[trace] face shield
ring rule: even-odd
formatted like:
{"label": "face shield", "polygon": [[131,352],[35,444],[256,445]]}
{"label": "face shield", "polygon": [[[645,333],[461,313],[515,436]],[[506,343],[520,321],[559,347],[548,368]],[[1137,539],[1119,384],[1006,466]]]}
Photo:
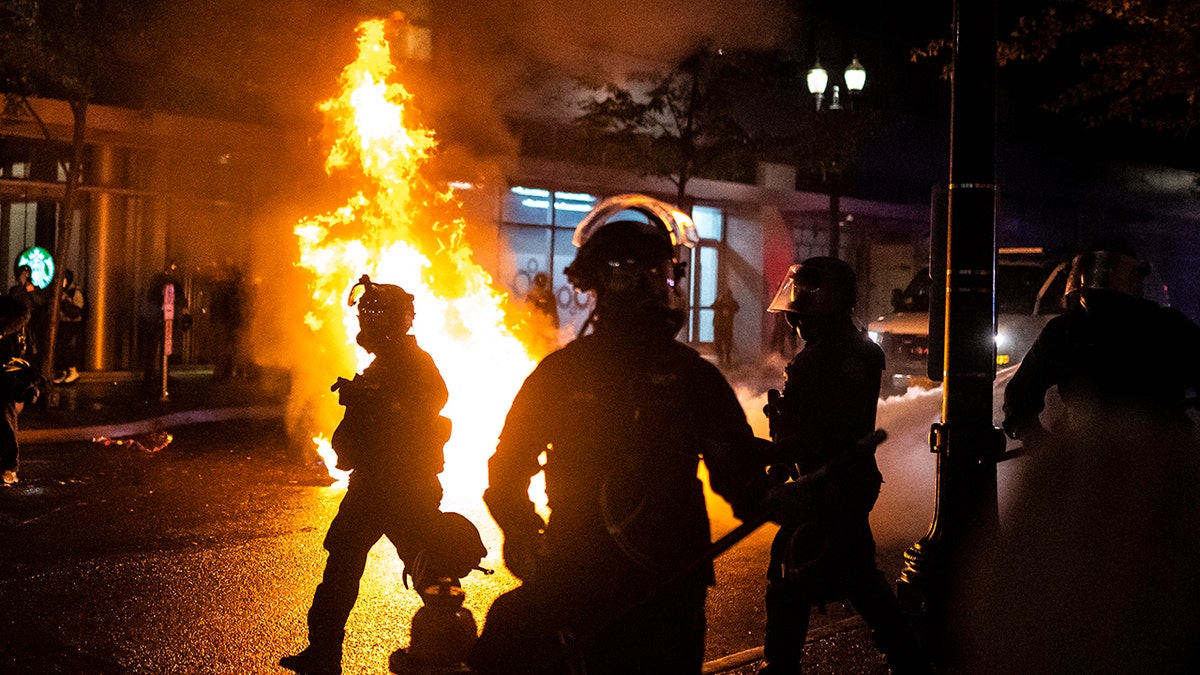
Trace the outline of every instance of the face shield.
{"label": "face shield", "polygon": [[597,305],[593,316],[597,324],[634,326],[658,323],[681,326],[684,317],[682,308],[686,305],[686,287],[681,282],[687,265],[682,256],[683,249],[693,247],[699,239],[690,217],[667,204],[643,195],[631,194],[606,199],[585,216],[577,228],[573,241],[579,247],[574,261],[565,270],[568,280],[580,291],[595,293]]}
{"label": "face shield", "polygon": [[624,194],[605,199],[589,212],[576,228],[572,241],[577,248],[581,247],[599,230],[605,226],[614,215],[629,210],[640,212],[648,217],[651,222],[659,221],[666,230],[672,247],[677,250],[681,247],[694,248],[699,242],[699,236],[692,220],[687,214],[659,200],[640,194]]}
{"label": "face shield", "polygon": [[768,308],[768,312],[780,312],[806,317],[816,317],[848,315],[855,305],[856,277],[851,267],[843,261],[830,257],[815,257],[790,267]]}

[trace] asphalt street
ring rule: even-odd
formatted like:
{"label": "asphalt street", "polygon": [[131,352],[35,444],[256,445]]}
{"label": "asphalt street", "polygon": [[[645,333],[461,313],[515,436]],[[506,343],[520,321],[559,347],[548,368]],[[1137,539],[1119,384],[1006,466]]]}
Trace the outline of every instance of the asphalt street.
{"label": "asphalt street", "polygon": [[[0,491],[0,598],[0,672],[42,674],[262,674],[287,672],[277,666],[278,657],[303,648],[305,613],[324,563],[321,539],[343,493],[288,440],[282,422],[266,419],[183,426],[172,430],[174,441],[157,452],[145,445],[78,442],[23,446],[21,483]],[[709,593],[709,667],[724,672],[751,673],[757,661],[752,650],[761,645],[763,573],[772,528],[766,526],[717,560],[718,585]],[[420,600],[401,584],[400,566],[390,545],[383,541],[372,550],[359,601],[349,622],[344,666],[346,674],[387,673],[387,654],[408,642],[408,626]],[[859,619],[834,606],[813,621],[812,672],[887,673]],[[517,583],[504,569],[495,543],[484,565],[498,570],[492,577],[475,573],[464,580],[468,606],[480,624],[492,599]],[[467,515],[480,526],[486,541],[500,541],[483,509]],[[894,577],[900,565],[900,548],[879,552],[886,571]],[[715,535],[736,524],[718,504],[713,505]]]}

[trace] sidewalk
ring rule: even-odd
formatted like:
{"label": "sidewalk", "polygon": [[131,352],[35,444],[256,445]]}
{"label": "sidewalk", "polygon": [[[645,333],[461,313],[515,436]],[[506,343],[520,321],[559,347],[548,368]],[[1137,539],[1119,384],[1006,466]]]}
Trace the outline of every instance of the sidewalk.
{"label": "sidewalk", "polygon": [[287,373],[268,371],[253,379],[238,379],[225,382],[213,382],[211,369],[181,368],[170,372],[166,401],[161,399],[161,383],[144,384],[141,372],[110,371],[104,372],[85,372],[73,383],[47,386],[38,402],[25,408],[19,418],[19,443],[36,444],[88,441],[98,437],[118,438],[149,433],[182,425],[238,419],[257,419],[283,416],[288,390]]}

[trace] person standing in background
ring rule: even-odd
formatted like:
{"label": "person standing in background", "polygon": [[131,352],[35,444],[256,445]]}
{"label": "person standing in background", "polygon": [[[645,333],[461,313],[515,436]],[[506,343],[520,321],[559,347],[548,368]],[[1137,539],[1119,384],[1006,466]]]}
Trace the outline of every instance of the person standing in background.
{"label": "person standing in background", "polygon": [[62,369],[53,382],[60,384],[71,383],[79,378],[78,368],[82,351],[82,325],[85,300],[83,293],[76,284],[73,269],[64,269],[62,276],[62,292],[59,305],[60,317],[56,362]]}

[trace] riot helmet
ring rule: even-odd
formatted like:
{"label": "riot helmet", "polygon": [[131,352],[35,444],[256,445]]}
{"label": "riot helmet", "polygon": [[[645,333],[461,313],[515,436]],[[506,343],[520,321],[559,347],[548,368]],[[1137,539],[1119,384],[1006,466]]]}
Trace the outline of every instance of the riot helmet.
{"label": "riot helmet", "polygon": [[856,302],[856,275],[848,263],[833,257],[813,257],[790,267],[767,311],[777,313],[785,313],[790,324],[795,326],[801,321],[831,319],[841,317],[849,318]]}
{"label": "riot helmet", "polygon": [[682,249],[693,247],[699,240],[689,216],[658,200],[639,194],[626,194],[604,200],[586,216],[576,229],[573,242],[579,248],[575,259],[564,271],[569,281],[580,291],[596,293],[596,308],[591,319],[599,325],[604,322],[621,321],[618,317],[635,320],[665,319],[675,325],[673,333],[681,327],[686,292],[682,285],[687,263],[681,259]]}
{"label": "riot helmet", "polygon": [[348,300],[349,307],[357,305],[360,330],[356,338],[359,345],[371,353],[375,353],[381,348],[407,334],[412,325],[415,315],[414,296],[398,286],[390,284],[381,284],[373,282],[365,273],[351,289]]}
{"label": "riot helmet", "polygon": [[1113,249],[1096,248],[1077,255],[1072,262],[1065,290],[1068,305],[1085,301],[1086,296],[1097,291],[1104,293],[1118,293],[1137,298],[1142,297],[1142,281],[1149,273],[1149,266],[1139,260],[1130,252]]}

